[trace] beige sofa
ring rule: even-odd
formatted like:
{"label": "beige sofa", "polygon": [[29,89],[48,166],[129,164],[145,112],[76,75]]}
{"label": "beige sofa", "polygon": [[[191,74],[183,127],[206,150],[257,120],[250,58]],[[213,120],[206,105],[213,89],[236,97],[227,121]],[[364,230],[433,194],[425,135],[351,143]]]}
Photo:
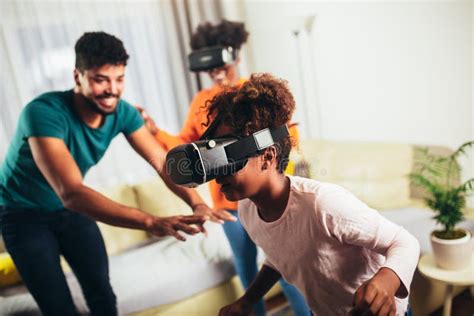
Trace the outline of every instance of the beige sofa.
{"label": "beige sofa", "polygon": [[[311,178],[340,184],[349,189],[370,206],[380,211],[383,216],[403,226],[419,240],[422,253],[432,252],[428,235],[437,226],[432,218],[434,214],[424,204],[422,200],[424,192],[410,184],[406,175],[412,170],[417,149],[421,146],[405,144],[371,143],[360,143],[307,140],[302,142],[301,149],[304,156],[311,164]],[[441,306],[444,301],[445,287],[442,283],[428,280],[422,276],[417,269],[412,283],[410,297],[410,303],[415,316],[427,316]],[[474,231],[474,210],[466,210],[468,220],[461,224],[465,228]],[[451,153],[450,149],[438,146],[429,146],[430,152],[443,155],[447,155]],[[454,293],[459,293],[463,288],[457,287]]]}
{"label": "beige sofa", "polygon": [[[216,315],[220,307],[233,301],[242,294],[242,289],[233,271],[230,250],[221,228],[215,224],[209,226],[209,237],[199,236],[190,237],[187,242],[182,243],[166,238],[162,240],[152,239],[144,232],[99,224],[110,256],[111,281],[117,294],[121,314],[148,315]],[[339,142],[309,140],[301,142],[300,155],[293,157],[295,161],[303,159],[309,163],[309,175],[315,179],[337,183],[348,188],[373,208],[380,210],[382,215],[404,226],[419,239],[424,252],[429,251],[428,236],[434,225],[431,212],[425,209],[419,201],[420,194],[411,187],[406,176],[411,170],[413,165],[414,146],[405,144]],[[122,185],[111,189],[101,190],[109,197],[121,203],[161,216],[180,214],[190,214],[189,208],[172,194],[157,177],[136,185]],[[415,315],[427,315],[443,303],[443,285],[430,282],[416,273],[412,287],[411,302]],[[0,292],[0,315],[20,310],[35,314],[34,304],[26,291],[18,286]],[[69,274],[68,281],[73,289],[74,299],[80,310],[85,311],[85,306],[76,280]],[[205,199],[210,201],[206,185],[198,189]],[[163,265],[161,261],[163,257],[170,261]],[[277,286],[270,295],[280,291]],[[174,279],[169,276],[177,273]]]}

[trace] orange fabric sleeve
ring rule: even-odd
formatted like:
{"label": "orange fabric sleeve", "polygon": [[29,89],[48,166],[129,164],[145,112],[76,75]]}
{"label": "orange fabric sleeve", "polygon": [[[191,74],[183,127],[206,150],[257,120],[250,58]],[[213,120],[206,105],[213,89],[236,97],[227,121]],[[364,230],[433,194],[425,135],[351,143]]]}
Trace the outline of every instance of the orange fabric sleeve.
{"label": "orange fabric sleeve", "polygon": [[[168,151],[178,145],[195,141],[197,141],[207,128],[207,117],[208,111],[206,107],[206,102],[223,90],[217,86],[215,86],[210,89],[206,89],[201,91],[193,98],[185,121],[183,127],[178,135],[172,135],[160,129],[155,137],[160,144]],[[233,202],[229,201],[225,198],[224,194],[220,192],[220,187],[215,180],[209,182],[209,189],[213,203],[213,207],[218,209],[237,210],[237,202]]]}
{"label": "orange fabric sleeve", "polygon": [[201,125],[207,122],[207,110],[203,107],[209,96],[208,90],[203,90],[194,97],[192,101],[185,121],[181,130],[178,135],[172,135],[162,130],[159,130],[155,137],[160,144],[168,151],[178,145],[198,140],[206,128]]}
{"label": "orange fabric sleeve", "polygon": [[179,145],[184,143],[184,141],[178,136],[172,135],[162,130],[159,130],[155,137],[163,148],[167,151]]}

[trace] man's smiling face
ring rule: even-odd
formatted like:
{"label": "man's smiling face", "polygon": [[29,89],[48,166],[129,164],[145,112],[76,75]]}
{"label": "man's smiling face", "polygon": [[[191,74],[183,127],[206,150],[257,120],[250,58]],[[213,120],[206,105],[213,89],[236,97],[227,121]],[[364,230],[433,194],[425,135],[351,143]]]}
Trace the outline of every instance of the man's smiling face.
{"label": "man's smiling face", "polygon": [[76,84],[79,88],[80,92],[94,111],[104,115],[114,113],[119,100],[122,94],[124,87],[125,65],[119,65],[105,64],[104,66],[88,69],[83,71],[75,70],[75,74]]}

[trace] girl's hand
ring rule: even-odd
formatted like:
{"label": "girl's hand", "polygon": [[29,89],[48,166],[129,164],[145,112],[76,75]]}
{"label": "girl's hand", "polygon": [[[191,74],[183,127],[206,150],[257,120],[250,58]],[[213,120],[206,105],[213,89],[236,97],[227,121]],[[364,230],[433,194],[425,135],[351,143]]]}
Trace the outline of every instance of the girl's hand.
{"label": "girl's hand", "polygon": [[354,307],[351,315],[366,315],[389,316],[395,316],[396,314],[395,294],[399,288],[401,283],[397,275],[390,268],[382,268],[370,279],[361,285],[357,290],[354,296],[354,301],[353,303]]}
{"label": "girl's hand", "polygon": [[219,316],[244,316],[251,315],[252,311],[252,305],[246,302],[245,300],[240,299],[235,302],[222,308],[219,312]]}
{"label": "girl's hand", "polygon": [[135,105],[135,108],[138,110],[145,122],[145,125],[151,134],[155,136],[158,132],[159,129],[154,121],[142,107],[138,105]]}

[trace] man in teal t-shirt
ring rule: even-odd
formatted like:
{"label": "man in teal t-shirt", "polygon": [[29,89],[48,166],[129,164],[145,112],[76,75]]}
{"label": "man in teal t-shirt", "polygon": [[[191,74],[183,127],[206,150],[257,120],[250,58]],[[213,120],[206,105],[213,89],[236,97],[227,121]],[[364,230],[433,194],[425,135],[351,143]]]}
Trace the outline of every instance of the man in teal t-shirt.
{"label": "man in teal t-shirt", "polygon": [[124,100],[118,100],[115,112],[105,116],[101,125],[96,128],[92,128],[82,122],[71,105],[74,97],[74,90],[69,90],[62,92],[52,92],[41,95],[30,102],[21,113],[16,132],[5,160],[1,168],[2,184],[2,191],[0,195],[0,205],[16,209],[20,208],[41,209],[48,212],[53,212],[63,208],[62,202],[36,165],[27,138],[32,137],[50,137],[62,140],[79,169],[82,176],[94,165],[100,160],[114,137],[121,132],[128,136],[142,127],[143,123],[137,110]]}
{"label": "man in teal t-shirt", "polygon": [[[145,230],[158,236],[170,235],[180,240],[186,240],[178,231],[193,234],[203,231],[202,223],[214,213],[193,190],[174,185],[164,171],[165,153],[144,126],[139,113],[128,103],[120,99],[124,86],[125,67],[129,56],[119,39],[103,32],[84,33],[75,44],[76,66],[74,72],[75,86],[73,90],[43,94],[32,101],[22,111],[16,132],[0,170],[0,220],[4,242],[23,280],[36,301],[42,313],[46,315],[75,315],[76,311],[59,260],[61,253],[65,257],[80,283],[92,315],[117,315],[116,299],[109,282],[108,261],[103,241],[94,219],[113,225]],[[122,132],[133,148],[154,167],[169,187],[192,207],[195,215],[160,218],[114,202],[83,184],[83,178],[89,169],[100,160],[114,137]]]}

